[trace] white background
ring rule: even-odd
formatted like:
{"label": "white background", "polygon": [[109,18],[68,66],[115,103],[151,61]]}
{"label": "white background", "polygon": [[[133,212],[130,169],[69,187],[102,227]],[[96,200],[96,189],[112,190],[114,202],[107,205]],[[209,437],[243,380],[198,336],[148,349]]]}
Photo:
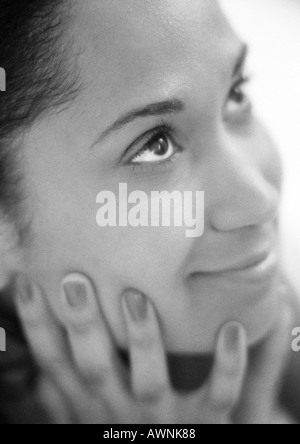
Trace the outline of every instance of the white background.
{"label": "white background", "polygon": [[280,148],[285,170],[285,182],[282,206],[282,232],[284,261],[287,271],[295,284],[300,290],[300,0],[221,0],[221,4],[239,33],[250,45],[250,72],[253,76],[253,84],[251,88],[251,93],[258,112],[268,126]]}

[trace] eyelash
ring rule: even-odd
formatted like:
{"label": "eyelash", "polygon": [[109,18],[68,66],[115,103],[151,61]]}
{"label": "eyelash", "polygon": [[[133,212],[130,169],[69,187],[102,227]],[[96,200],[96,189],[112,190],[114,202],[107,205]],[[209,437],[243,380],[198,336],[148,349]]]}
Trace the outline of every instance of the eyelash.
{"label": "eyelash", "polygon": [[[132,171],[135,172],[137,168],[139,170],[144,169],[153,172],[159,168],[167,169],[169,165],[174,163],[174,159],[178,153],[183,151],[183,148],[182,148],[176,144],[177,150],[175,154],[171,157],[160,162],[146,163],[132,163],[133,160],[148,150],[155,141],[161,136],[171,138],[174,136],[175,130],[173,124],[167,123],[162,119],[162,124],[158,127],[157,127],[143,135],[132,145],[128,149],[125,154],[135,145],[137,145],[146,138],[147,139],[144,143],[141,149],[136,152],[134,156],[131,157],[127,164],[132,167]],[[229,100],[234,90],[238,88],[241,88],[249,83],[251,79],[250,76],[244,75],[246,74],[241,74],[239,79],[233,84],[228,96]]]}
{"label": "eyelash", "polygon": [[165,170],[172,164],[174,164],[174,156],[168,159],[164,159],[166,160],[160,162],[146,163],[140,163],[130,164],[133,173],[138,169],[139,171],[143,171],[148,172],[153,173],[157,171],[158,169]]}
{"label": "eyelash", "polygon": [[229,99],[233,91],[237,88],[241,88],[245,86],[250,83],[251,79],[249,75],[243,74],[241,74],[239,78],[233,85],[229,93],[229,97],[228,95]]}
{"label": "eyelash", "polygon": [[138,144],[146,138],[146,140],[143,145],[130,159],[127,163],[132,167],[133,172],[137,169],[146,168],[149,172],[149,168],[154,171],[158,168],[166,169],[170,164],[174,163],[174,158],[178,152],[182,151],[181,147],[173,142],[177,149],[175,154],[171,157],[160,162],[146,163],[131,163],[133,160],[148,150],[159,137],[163,136],[172,139],[174,135],[175,131],[174,127],[171,123],[167,123],[163,120],[161,126],[157,127],[145,134],[140,137],[134,144],[134,146]]}

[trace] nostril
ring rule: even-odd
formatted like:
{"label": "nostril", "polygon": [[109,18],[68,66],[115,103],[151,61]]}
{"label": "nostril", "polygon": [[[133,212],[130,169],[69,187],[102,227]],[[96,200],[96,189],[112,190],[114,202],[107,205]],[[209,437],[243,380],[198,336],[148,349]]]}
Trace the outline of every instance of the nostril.
{"label": "nostril", "polygon": [[225,232],[232,231],[247,227],[264,225],[269,222],[273,222],[278,219],[280,198],[279,192],[270,186],[265,186],[264,189],[257,187],[249,192],[250,190],[246,193],[241,188],[240,193],[234,192],[231,196],[229,193],[219,198],[218,203],[210,212],[210,222],[211,228],[217,231]]}

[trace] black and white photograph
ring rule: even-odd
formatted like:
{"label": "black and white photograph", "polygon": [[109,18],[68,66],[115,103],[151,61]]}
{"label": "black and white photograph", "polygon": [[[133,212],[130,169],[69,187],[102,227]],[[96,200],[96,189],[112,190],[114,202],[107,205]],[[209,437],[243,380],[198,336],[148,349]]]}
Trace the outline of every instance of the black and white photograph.
{"label": "black and white photograph", "polygon": [[0,0],[0,425],[98,425],[98,439],[200,439],[199,425],[300,425],[300,0]]}

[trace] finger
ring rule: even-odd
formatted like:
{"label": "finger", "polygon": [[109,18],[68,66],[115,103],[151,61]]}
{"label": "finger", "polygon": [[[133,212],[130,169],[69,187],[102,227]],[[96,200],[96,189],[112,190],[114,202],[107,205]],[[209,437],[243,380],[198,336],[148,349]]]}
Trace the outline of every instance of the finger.
{"label": "finger", "polygon": [[47,415],[49,419],[49,423],[53,424],[64,425],[73,423],[73,419],[65,399],[61,392],[51,378],[45,377],[41,377],[38,386],[37,390],[38,394],[38,398],[47,411]]}
{"label": "finger", "polygon": [[292,314],[290,308],[284,301],[281,306],[279,319],[276,327],[261,347],[250,370],[245,389],[245,398],[242,403],[241,414],[247,423],[268,423],[271,418],[271,412],[274,405],[276,396],[278,395],[279,385],[285,365],[290,343],[290,327],[292,319]]}
{"label": "finger", "polygon": [[169,393],[170,385],[166,358],[160,329],[157,317],[154,308],[150,302],[143,294],[135,290],[127,290],[123,296],[122,302],[126,324],[131,362],[131,373],[132,389],[135,396],[140,400],[147,402],[156,403],[162,400]]}
{"label": "finger", "polygon": [[215,362],[208,386],[208,401],[212,409],[217,411],[225,415],[229,414],[238,401],[241,394],[247,363],[247,347],[246,334],[244,329],[239,323],[227,323],[221,330],[217,341]]}
{"label": "finger", "polygon": [[21,322],[30,347],[37,361],[44,370],[49,370],[49,364],[56,367],[62,367],[67,364],[69,354],[68,353],[67,345],[62,331],[59,325],[55,320],[47,304],[39,287],[22,275],[17,277],[17,290],[16,305]]}
{"label": "finger", "polygon": [[60,327],[54,318],[46,302],[40,289],[35,283],[31,282],[24,276],[19,276],[17,282],[17,293],[16,304],[21,322],[30,347],[38,363],[42,369],[52,380],[60,390],[69,405],[70,411],[73,418],[79,411],[82,418],[82,412],[86,411],[87,396],[83,388],[80,383],[80,380],[72,368],[69,356],[69,350],[62,331]]}
{"label": "finger", "polygon": [[108,328],[99,308],[95,291],[91,282],[83,275],[76,273],[68,275],[63,281],[62,286],[62,314],[61,319],[67,331],[74,360],[81,374],[85,380],[92,388],[107,392],[111,397],[116,387],[120,388],[118,371],[121,365],[117,357],[113,343],[109,333]]}

